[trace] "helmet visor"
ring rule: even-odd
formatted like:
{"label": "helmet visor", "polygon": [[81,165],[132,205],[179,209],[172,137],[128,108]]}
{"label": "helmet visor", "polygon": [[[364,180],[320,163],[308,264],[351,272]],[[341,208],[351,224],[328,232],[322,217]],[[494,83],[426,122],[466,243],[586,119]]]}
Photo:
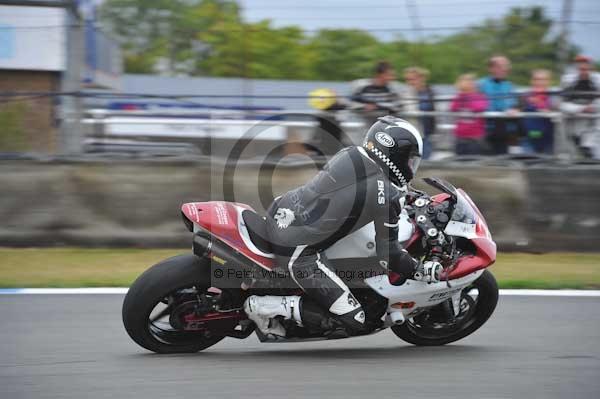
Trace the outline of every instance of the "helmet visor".
{"label": "helmet visor", "polygon": [[415,175],[419,167],[421,161],[421,157],[418,155],[413,155],[409,158],[408,163],[408,165],[412,171],[413,173],[413,175]]}

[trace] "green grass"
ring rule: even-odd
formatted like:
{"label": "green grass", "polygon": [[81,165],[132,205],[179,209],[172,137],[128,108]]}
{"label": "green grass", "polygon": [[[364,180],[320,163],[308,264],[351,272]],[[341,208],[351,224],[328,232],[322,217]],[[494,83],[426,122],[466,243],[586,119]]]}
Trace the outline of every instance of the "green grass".
{"label": "green grass", "polygon": [[8,288],[13,287],[91,287],[128,286],[140,274],[150,266],[163,259],[185,252],[185,250],[169,249],[96,249],[74,248],[36,248],[26,249],[0,248],[0,287]]}
{"label": "green grass", "polygon": [[580,289],[589,289],[600,288],[600,253],[560,253],[538,254],[500,253],[496,263],[490,268],[498,280],[502,288],[528,288],[551,289],[567,288]]}
{"label": "green grass", "polygon": [[[74,248],[34,248],[28,249],[0,248],[0,287],[6,288],[25,287],[101,287],[127,286],[147,268],[161,260],[182,253],[186,253],[186,249],[96,249]],[[600,288],[600,254],[556,253],[539,255],[516,253],[503,253],[498,256],[497,263],[490,268],[503,288],[572,288],[583,289]]]}

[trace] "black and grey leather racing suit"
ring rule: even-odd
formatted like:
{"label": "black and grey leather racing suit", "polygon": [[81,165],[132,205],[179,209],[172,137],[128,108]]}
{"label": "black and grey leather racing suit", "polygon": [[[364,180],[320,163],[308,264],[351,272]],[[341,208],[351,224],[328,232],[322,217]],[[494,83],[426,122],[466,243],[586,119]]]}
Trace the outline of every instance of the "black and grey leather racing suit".
{"label": "black and grey leather racing suit", "polygon": [[328,310],[351,331],[360,331],[364,322],[365,315],[360,304],[350,292],[348,286],[333,272],[323,251],[342,238],[371,222],[375,224],[377,256],[387,261],[390,269],[405,279],[412,275],[417,263],[402,247],[398,240],[399,217],[401,212],[401,191],[389,179],[380,166],[373,161],[361,147],[349,147],[338,152],[315,177],[303,186],[288,192],[275,200],[269,209],[267,219],[269,239],[275,249],[278,266],[288,270],[298,285],[305,291],[306,295]]}

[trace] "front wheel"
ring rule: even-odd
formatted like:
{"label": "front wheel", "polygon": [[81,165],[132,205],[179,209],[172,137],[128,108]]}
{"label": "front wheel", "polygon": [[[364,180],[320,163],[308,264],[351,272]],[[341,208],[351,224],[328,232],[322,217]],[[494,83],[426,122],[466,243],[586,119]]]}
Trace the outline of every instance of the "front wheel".
{"label": "front wheel", "polygon": [[196,352],[207,348],[222,340],[225,336],[196,331],[186,331],[181,325],[189,314],[204,313],[211,310],[211,297],[215,295],[209,291],[210,283],[210,265],[208,260],[191,254],[172,257],[153,266],[137,278],[130,288],[124,300],[122,311],[123,323],[128,334],[135,342],[146,349],[158,353],[173,353]]}
{"label": "front wheel", "polygon": [[392,327],[392,331],[401,339],[412,344],[422,346],[433,346],[444,345],[461,339],[471,334],[483,325],[493,313],[496,307],[498,299],[498,288],[496,280],[491,272],[485,270],[480,277],[462,291],[461,297],[460,312],[456,317],[449,317],[449,306],[447,302],[434,307],[412,318],[406,320],[404,324]]}

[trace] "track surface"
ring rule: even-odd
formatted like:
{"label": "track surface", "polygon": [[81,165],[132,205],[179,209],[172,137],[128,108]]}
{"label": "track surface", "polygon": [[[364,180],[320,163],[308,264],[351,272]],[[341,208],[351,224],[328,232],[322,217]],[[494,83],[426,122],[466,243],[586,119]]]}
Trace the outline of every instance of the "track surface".
{"label": "track surface", "polygon": [[419,348],[405,344],[388,331],[369,337],[328,342],[285,344],[260,344],[254,335],[245,340],[227,339],[204,352],[188,355],[153,355],[136,346],[125,333],[120,320],[121,295],[9,295],[0,297],[0,398],[191,398],[252,397],[261,398],[389,398],[600,398],[600,298],[501,297],[496,314],[480,331],[456,344],[434,348]]}

